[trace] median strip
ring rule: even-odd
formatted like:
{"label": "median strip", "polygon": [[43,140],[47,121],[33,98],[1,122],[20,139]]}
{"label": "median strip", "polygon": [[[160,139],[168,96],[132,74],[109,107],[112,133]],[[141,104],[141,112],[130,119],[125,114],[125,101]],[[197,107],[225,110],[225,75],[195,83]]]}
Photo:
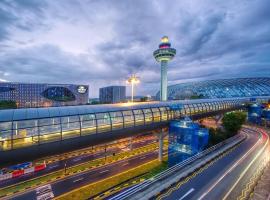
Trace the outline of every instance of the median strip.
{"label": "median strip", "polygon": [[120,160],[124,158],[126,155],[129,158],[135,155],[137,155],[151,151],[155,150],[159,146],[156,144],[152,144],[136,149],[135,149],[131,152],[123,152],[115,155],[107,156],[106,160],[103,158],[101,158],[84,163],[79,164],[66,169],[66,174],[68,175],[65,175],[65,171],[64,169],[42,176],[10,186],[3,188],[0,189],[0,198],[5,196],[9,196],[19,192],[26,191],[41,185],[45,183],[51,182],[70,176],[80,172],[106,165],[106,164],[116,162],[120,159]]}

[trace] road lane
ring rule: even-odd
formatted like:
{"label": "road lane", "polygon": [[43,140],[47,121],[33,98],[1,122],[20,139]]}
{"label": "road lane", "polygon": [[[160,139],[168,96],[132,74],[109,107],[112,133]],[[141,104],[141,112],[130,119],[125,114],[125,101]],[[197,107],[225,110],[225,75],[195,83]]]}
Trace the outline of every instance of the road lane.
{"label": "road lane", "polygon": [[[229,185],[230,187],[236,181],[237,175],[239,175],[243,169],[250,161],[255,154],[259,151],[261,147],[261,143],[260,136],[256,133],[252,131],[245,129],[245,131],[250,132],[248,138],[242,143],[232,151],[211,164],[206,169],[199,173],[194,177],[187,182],[181,185],[178,189],[172,190],[173,187],[170,188],[172,192],[169,192],[169,189],[162,193],[164,197],[166,193],[169,195],[161,199],[171,200],[172,199],[179,199],[193,187],[196,192],[189,193],[188,199],[198,199],[202,197],[202,199],[221,199],[229,189]],[[243,159],[238,164],[235,168],[228,171],[231,167],[241,159],[250,149],[252,149],[248,155]],[[226,178],[220,178],[227,172]],[[209,191],[205,196],[204,192]],[[262,139],[264,143],[266,141]],[[212,187],[214,187],[210,190],[209,189]],[[222,179],[219,181],[217,180]]]}
{"label": "road lane", "polygon": [[[0,181],[0,188],[2,188],[18,183],[25,181],[51,173],[60,170],[64,169],[65,163],[67,167],[69,167],[93,160],[105,157],[105,153],[107,156],[122,152],[122,148],[123,144],[121,146],[112,148],[108,148],[107,153],[103,150],[88,154],[85,154],[79,155],[75,157],[69,158],[65,160],[57,161],[50,164],[47,164],[47,167],[43,170],[38,172],[22,175],[21,177],[17,177],[13,179],[3,180],[5,181]],[[155,142],[155,139],[150,137],[146,137],[145,140],[144,140],[143,136],[142,139],[133,143],[132,145],[133,149],[139,148]]]}
{"label": "road lane", "polygon": [[[157,151],[153,151],[155,152],[150,152],[136,156],[123,160],[104,166],[73,176],[62,179],[51,184],[54,195],[57,196],[72,190],[88,184],[91,183],[98,181],[122,172],[140,165],[156,158],[158,154]],[[34,190],[28,192],[13,198],[11,199],[16,200],[31,200],[36,198],[36,195]],[[74,184],[74,181],[76,181],[76,184]],[[144,159],[140,158],[144,157]]]}

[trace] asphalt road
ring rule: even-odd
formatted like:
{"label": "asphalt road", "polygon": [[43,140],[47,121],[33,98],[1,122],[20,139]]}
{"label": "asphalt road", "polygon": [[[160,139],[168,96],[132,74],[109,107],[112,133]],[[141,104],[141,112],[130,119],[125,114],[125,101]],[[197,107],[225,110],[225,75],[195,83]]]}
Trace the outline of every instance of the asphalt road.
{"label": "asphalt road", "polygon": [[[266,143],[268,137],[266,133],[262,135],[255,131],[252,131],[246,128],[245,131],[248,135],[247,139],[238,146],[232,151],[211,164],[205,169],[187,182],[183,184],[178,188],[175,186],[168,189],[162,193],[163,197],[162,199],[171,200],[202,200],[200,199],[209,200],[216,200],[223,199],[227,195],[227,199],[236,199],[240,195],[243,188],[253,173],[251,169],[256,170],[258,166],[254,165],[251,165],[250,170],[245,176],[240,179],[238,178],[241,174],[248,166],[261,149],[263,148]],[[235,183],[237,183],[235,187],[233,187]],[[171,192],[168,190],[171,189]]]}
{"label": "asphalt road", "polygon": [[[56,171],[63,169],[66,162],[67,167],[70,167],[78,164],[105,157],[105,150],[101,150],[94,153],[86,154],[84,154],[70,158],[64,160],[58,161],[48,164],[47,165],[46,169],[43,170],[38,172],[27,174],[24,175],[13,179],[3,180],[5,181],[0,181],[0,188],[1,188],[18,183],[47,174]],[[146,138],[142,137],[142,139],[133,143],[132,145],[132,149],[142,147],[151,143],[155,142],[155,140],[148,137]],[[108,146],[107,149],[106,155],[111,155],[114,153],[119,153],[124,150],[119,146],[117,147],[110,148]],[[126,148],[126,150],[130,150],[128,149]]]}
{"label": "asphalt road", "polygon": [[[128,159],[123,160],[101,167],[82,173],[69,177],[60,180],[51,184],[52,190],[55,196],[57,196],[87,184],[95,182],[105,178],[109,177],[140,165],[148,161],[152,160],[156,158],[158,154],[157,151],[153,151],[155,152],[151,152],[144,154],[139,155]],[[11,199],[16,200],[32,200],[36,199],[37,196],[35,190],[33,190],[13,198]]]}

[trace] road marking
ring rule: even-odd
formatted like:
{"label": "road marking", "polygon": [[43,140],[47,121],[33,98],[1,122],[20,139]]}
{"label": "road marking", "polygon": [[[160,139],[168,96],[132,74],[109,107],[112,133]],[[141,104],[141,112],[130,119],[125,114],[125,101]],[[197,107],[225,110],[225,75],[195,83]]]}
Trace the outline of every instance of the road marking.
{"label": "road marking", "polygon": [[51,192],[37,196],[37,198],[35,199],[40,200],[53,199],[54,195],[53,192]]}
{"label": "road marking", "polygon": [[106,170],[99,172],[100,173],[104,173],[109,171],[110,170]]}
{"label": "road marking", "polygon": [[52,165],[54,166],[50,166],[49,169],[55,168],[59,166],[60,165]]}
{"label": "road marking", "polygon": [[83,158],[76,158],[72,160],[75,161],[75,162],[81,160]]}
{"label": "road marking", "polygon": [[125,166],[129,164],[130,163],[126,163],[121,166]]}
{"label": "road marking", "polygon": [[252,146],[253,147],[249,149],[249,151],[244,154],[241,158],[236,161],[238,162],[235,162],[233,166],[232,166],[217,180],[207,191],[202,194],[202,197],[201,195],[199,199],[198,197],[198,200],[202,200],[218,183],[222,181],[224,177],[240,164],[256,147],[260,142],[260,140],[259,140]]}
{"label": "road marking", "polygon": [[147,157],[143,156],[145,157],[141,157],[140,159],[145,159]]}
{"label": "road marking", "polygon": [[161,195],[157,197],[157,200],[161,200],[161,199],[166,197],[168,196],[174,191],[178,189],[184,184],[188,182],[191,178],[193,178],[209,167],[215,162],[218,160],[219,160],[223,157],[224,157],[229,154],[241,144],[242,143],[238,144],[231,149],[223,153],[212,161],[201,168],[197,171],[194,172],[193,175],[191,175],[187,177],[182,181],[181,181],[174,187],[169,189],[165,194],[161,194]]}
{"label": "road marking", "polygon": [[227,199],[227,198],[232,191],[243,177],[248,170],[258,157],[262,154],[264,150],[267,146],[269,141],[269,135],[268,137],[267,133],[263,132],[267,137],[267,140],[262,149],[260,149],[260,150],[253,159],[248,165],[245,169],[240,175],[237,180],[234,184],[226,194],[223,198],[223,200]]}
{"label": "road marking", "polygon": [[84,179],[85,178],[80,178],[78,179],[77,179],[73,181],[74,183],[80,181]]}
{"label": "road marking", "polygon": [[191,188],[186,194],[182,196],[179,200],[182,200],[195,190],[194,188]]}

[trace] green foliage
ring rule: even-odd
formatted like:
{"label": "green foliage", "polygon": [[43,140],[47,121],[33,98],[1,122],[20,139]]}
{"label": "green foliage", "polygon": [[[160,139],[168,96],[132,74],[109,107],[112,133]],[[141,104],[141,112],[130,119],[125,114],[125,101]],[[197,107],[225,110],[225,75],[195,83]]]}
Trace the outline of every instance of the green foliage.
{"label": "green foliage", "polygon": [[208,146],[211,146],[216,144],[235,135],[240,130],[242,125],[245,123],[246,119],[246,113],[237,111],[236,112],[232,112],[228,113],[225,114],[222,120],[224,130],[220,128],[216,129],[212,128],[209,129],[209,142]]}
{"label": "green foliage", "polygon": [[246,113],[237,111],[236,112],[232,112],[228,113],[225,114],[222,120],[223,126],[226,131],[226,132],[229,136],[233,136],[234,135],[240,130],[242,125],[245,123],[246,119]]}
{"label": "green foliage", "polygon": [[2,100],[4,101],[0,101],[0,109],[10,109],[17,108],[16,102],[15,101],[7,100]]}
{"label": "green foliage", "polygon": [[209,147],[214,145],[226,139],[227,139],[227,134],[223,131],[221,129],[217,129],[211,128],[209,130],[209,141],[208,145]]}
{"label": "green foliage", "polygon": [[148,97],[141,97],[140,100],[141,102],[145,102],[148,101]]}
{"label": "green foliage", "polygon": [[168,161],[166,160],[164,161],[162,161],[162,163],[156,167],[149,171],[149,173],[148,173],[144,176],[143,177],[147,179],[156,175],[160,173],[168,168]]}
{"label": "green foliage", "polygon": [[98,101],[95,100],[90,103],[92,105],[102,104]]}
{"label": "green foliage", "polygon": [[194,95],[190,96],[190,99],[201,99],[205,97],[201,94],[199,95]]}

